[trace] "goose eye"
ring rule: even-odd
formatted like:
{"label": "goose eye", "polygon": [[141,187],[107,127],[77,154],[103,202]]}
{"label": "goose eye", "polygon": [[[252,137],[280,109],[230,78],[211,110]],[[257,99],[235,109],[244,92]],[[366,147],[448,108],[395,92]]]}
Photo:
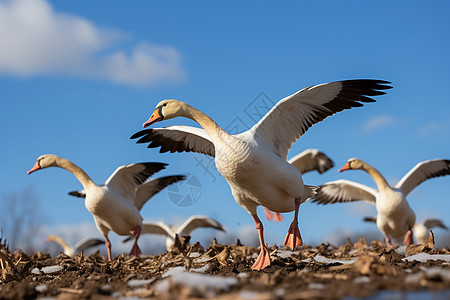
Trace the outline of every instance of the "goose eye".
{"label": "goose eye", "polygon": [[167,103],[165,103],[162,105],[163,107],[167,106]]}

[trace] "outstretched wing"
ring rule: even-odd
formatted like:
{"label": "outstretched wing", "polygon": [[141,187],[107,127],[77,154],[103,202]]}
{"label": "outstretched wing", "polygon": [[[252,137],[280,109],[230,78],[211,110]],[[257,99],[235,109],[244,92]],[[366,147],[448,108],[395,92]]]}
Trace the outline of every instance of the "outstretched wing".
{"label": "outstretched wing", "polygon": [[106,241],[96,238],[87,238],[80,241],[76,244],[74,246],[75,253],[80,253],[78,252],[84,251],[92,247],[106,243],[104,242]]}
{"label": "outstretched wing", "polygon": [[425,161],[419,163],[404,176],[394,187],[401,190],[404,196],[406,196],[416,187],[421,183],[428,179],[441,176],[450,175],[450,160],[440,159],[431,160]]}
{"label": "outstretched wing", "polygon": [[346,180],[339,180],[326,183],[319,188],[315,197],[312,201],[321,204],[331,204],[341,202],[346,202],[363,201],[368,202],[372,204],[376,204],[376,197],[377,191],[370,187],[354,182]]}
{"label": "outstretched wing", "polygon": [[[141,234],[156,234],[172,238],[172,240],[175,236],[175,234],[171,228],[166,224],[162,222],[154,223],[148,223],[144,222],[142,227]],[[130,236],[123,240],[122,242],[124,243],[134,239],[134,238],[131,234]]]}
{"label": "outstretched wing", "polygon": [[375,102],[375,100],[367,96],[376,96],[385,94],[382,90],[390,89],[389,82],[380,80],[361,79],[332,82],[305,88],[296,93],[281,100],[256,124],[250,130],[254,135],[256,139],[261,141],[273,150],[275,154],[286,160],[288,152],[294,142],[309,129],[312,125],[321,121],[327,117],[346,109],[363,106],[362,102]]}
{"label": "outstretched wing", "polygon": [[309,149],[300,153],[294,157],[289,160],[288,162],[299,170],[302,174],[306,173],[310,171],[317,170],[321,174],[325,172],[334,166],[333,162],[328,156],[321,152],[316,149]]}
{"label": "outstretched wing", "polygon": [[186,177],[183,175],[176,175],[172,176],[168,176],[159,178],[152,179],[147,182],[143,184],[137,189],[136,193],[135,202],[135,206],[140,210],[146,202],[156,194],[168,186],[174,183],[185,179]]}
{"label": "outstretched wing", "polygon": [[448,229],[440,219],[427,219],[426,221],[425,219],[424,226],[429,229],[436,227],[439,227],[444,229]]}
{"label": "outstretched wing", "polygon": [[105,183],[105,185],[114,190],[126,198],[134,201],[136,193],[136,189],[142,184],[151,176],[157,172],[165,168],[168,164],[164,163],[154,162],[148,162],[144,163],[131,164],[119,167],[108,179]]}
{"label": "outstretched wing", "polygon": [[224,227],[221,224],[214,220],[210,218],[204,216],[200,216],[196,215],[197,216],[192,216],[188,219],[179,227],[178,232],[179,236],[188,235],[195,229],[198,228],[212,228],[217,229],[223,231],[225,231]]}
{"label": "outstretched wing", "polygon": [[171,127],[163,128],[146,129],[136,133],[130,137],[131,139],[140,138],[136,143],[149,143],[148,148],[153,148],[160,147],[160,153],[169,152],[193,152],[202,153],[214,157],[215,155],[215,148],[209,136],[204,129],[188,126],[169,126]]}

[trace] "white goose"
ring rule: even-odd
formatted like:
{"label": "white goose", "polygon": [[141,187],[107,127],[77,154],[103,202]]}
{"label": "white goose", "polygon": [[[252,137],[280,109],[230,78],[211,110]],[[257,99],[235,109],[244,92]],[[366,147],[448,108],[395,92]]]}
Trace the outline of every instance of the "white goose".
{"label": "white goose", "polygon": [[[334,166],[333,161],[324,153],[316,149],[307,149],[287,161],[299,170],[302,175],[308,172],[316,170],[321,174],[325,172]],[[265,213],[266,219],[270,220],[274,219],[275,222],[281,222],[284,218],[281,214],[277,212],[273,213],[269,210],[267,208],[263,207]]]}
{"label": "white goose", "polygon": [[366,97],[385,94],[382,90],[390,88],[386,81],[374,80],[347,80],[318,85],[306,88],[281,100],[256,124],[248,131],[234,135],[228,134],[207,115],[183,102],[175,100],[163,100],[157,105],[153,114],[142,126],[146,127],[156,122],[177,117],[185,117],[196,121],[204,130],[187,126],[173,126],[168,128],[148,129],[134,134],[131,138],[141,137],[138,143],[150,142],[149,147],[161,147],[160,152],[191,151],[202,153],[215,157],[215,163],[218,171],[222,174],[229,184],[236,202],[251,214],[258,232],[261,245],[261,251],[252,268],[258,270],[270,265],[269,253],[264,242],[262,223],[257,215],[257,206],[261,205],[275,212],[289,212],[295,210],[294,217],[284,243],[293,249],[303,244],[298,227],[298,215],[299,205],[314,196],[316,187],[304,185],[300,171],[287,162],[288,151],[294,142],[314,124],[340,111],[363,105],[359,102],[375,102],[372,98]]}
{"label": "white goose", "polygon": [[[175,242],[175,236],[178,235],[179,236],[188,235],[194,230],[198,228],[213,228],[221,231],[225,231],[225,228],[221,224],[214,220],[205,216],[195,215],[187,219],[184,223],[179,226],[169,225],[163,222],[152,223],[144,222],[141,234],[156,234],[161,235],[166,237],[166,248],[169,252],[173,246]],[[126,239],[123,241],[126,242],[134,237],[130,237]]]}
{"label": "white goose", "polygon": [[[419,243],[420,243],[424,244],[429,236],[429,232],[431,228],[437,227],[444,228],[442,229],[448,230],[448,229],[445,225],[442,220],[438,219],[427,219],[423,222],[417,223],[413,226],[413,234],[416,239]],[[368,222],[372,222],[376,223],[376,217],[366,217],[365,216],[364,221]]]}
{"label": "white goose", "polygon": [[80,241],[73,246],[72,247],[67,244],[62,238],[56,235],[49,235],[46,239],[47,242],[51,242],[50,241],[58,243],[63,249],[64,254],[68,255],[68,256],[72,257],[77,254],[88,249],[105,243],[104,241],[97,238],[87,238]]}
{"label": "white goose", "polygon": [[67,170],[75,175],[84,188],[85,201],[85,205],[88,211],[92,213],[94,220],[99,231],[104,236],[108,254],[108,259],[112,260],[111,249],[111,244],[108,238],[109,231],[113,231],[119,235],[126,235],[133,234],[135,238],[135,242],[131,250],[130,255],[140,256],[141,251],[137,243],[142,227],[142,218],[139,211],[152,194],[147,192],[151,189],[138,189],[147,179],[155,173],[165,168],[168,165],[164,163],[145,163],[131,164],[119,167],[108,179],[103,185],[97,185],[92,180],[83,170],[68,160],[64,159],[52,154],[47,154],[39,157],[34,166],[27,174],[30,174],[38,170],[50,167],[59,167]]}
{"label": "white goose", "polygon": [[391,187],[383,176],[373,167],[359,159],[353,158],[348,160],[344,167],[339,170],[339,172],[346,170],[364,170],[372,177],[378,187],[378,191],[372,188],[361,184],[346,180],[339,180],[326,183],[321,186],[313,202],[324,204],[342,202],[361,201],[365,201],[375,205],[377,210],[376,223],[381,232],[385,235],[387,244],[391,246],[391,237],[397,240],[404,237],[404,244],[408,245],[413,243],[412,230],[415,223],[415,215],[405,198],[414,188],[427,179],[450,174],[450,160],[438,159],[426,161],[419,163],[404,176],[395,186]]}

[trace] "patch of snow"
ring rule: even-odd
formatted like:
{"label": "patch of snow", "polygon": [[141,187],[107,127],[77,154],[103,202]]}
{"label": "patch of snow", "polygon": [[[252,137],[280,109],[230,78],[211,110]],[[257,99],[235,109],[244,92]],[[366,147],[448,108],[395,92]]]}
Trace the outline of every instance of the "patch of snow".
{"label": "patch of snow", "polygon": [[414,255],[406,257],[401,260],[406,261],[414,261],[425,262],[429,260],[442,260],[448,262],[450,262],[450,256],[449,254],[439,255],[433,255],[425,253],[419,253]]}
{"label": "patch of snow", "polygon": [[128,282],[128,286],[131,287],[137,287],[148,284],[154,281],[154,279],[141,280],[133,279]]}
{"label": "patch of snow", "polygon": [[322,263],[329,264],[338,263],[345,264],[349,264],[354,263],[357,259],[357,258],[346,260],[344,260],[330,259],[320,255],[316,255],[314,258],[315,261]]}
{"label": "patch of snow", "polygon": [[39,284],[41,285],[37,285],[35,288],[36,291],[40,293],[43,293],[47,291],[48,290],[48,286],[45,284]]}
{"label": "patch of snow", "polygon": [[285,289],[283,288],[278,288],[274,290],[274,295],[278,297],[281,297],[285,295],[286,293]]}
{"label": "patch of snow", "polygon": [[311,262],[312,258],[310,257],[302,260],[300,261],[303,262],[307,263]]}
{"label": "patch of snow", "polygon": [[41,274],[41,273],[38,268],[33,268],[31,271],[31,273],[37,275]]}
{"label": "patch of snow", "polygon": [[394,250],[397,253],[403,256],[407,256],[406,249],[407,247],[405,245],[401,245],[403,246],[400,246]]}
{"label": "patch of snow", "polygon": [[195,273],[183,272],[177,272],[171,276],[170,280],[166,279],[159,282],[156,286],[156,292],[167,292],[170,287],[170,282],[177,284],[182,284],[189,287],[195,288],[208,293],[208,296],[213,296],[215,295],[214,291],[217,290],[225,291],[230,289],[234,285],[238,284],[238,279],[234,277],[214,276]]}
{"label": "patch of snow", "polygon": [[277,250],[276,255],[282,258],[288,258],[292,256],[293,252],[289,250]]}
{"label": "patch of snow", "polygon": [[165,278],[169,276],[172,276],[178,273],[185,272],[186,270],[187,269],[183,266],[178,266],[180,267],[169,268],[163,275],[162,273],[162,278]]}
{"label": "patch of snow", "polygon": [[360,276],[362,277],[358,277],[353,280],[354,285],[355,284],[359,284],[363,283],[364,284],[370,282],[370,278],[365,276]]}
{"label": "patch of snow", "polygon": [[203,267],[197,268],[191,268],[191,270],[189,271],[200,273],[204,273],[209,270],[210,265],[209,264],[205,264]]}
{"label": "patch of snow", "polygon": [[46,274],[55,274],[60,273],[63,269],[64,268],[58,265],[53,265],[55,266],[50,266],[44,267],[40,270]]}
{"label": "patch of snow", "polygon": [[250,275],[247,273],[240,273],[236,276],[239,278],[248,278]]}
{"label": "patch of snow", "polygon": [[360,251],[356,249],[352,249],[354,250],[349,251],[349,255],[351,255],[355,254],[359,252]]}
{"label": "patch of snow", "polygon": [[321,283],[309,283],[307,288],[310,289],[322,290],[325,289],[325,284]]}
{"label": "patch of snow", "polygon": [[252,254],[254,255],[251,256],[251,258],[256,259],[258,257],[259,253],[256,252]]}
{"label": "patch of snow", "polygon": [[411,284],[415,285],[419,283],[420,281],[425,275],[423,272],[417,272],[419,273],[412,274],[408,274],[405,278],[405,283],[407,284]]}
{"label": "patch of snow", "polygon": [[432,267],[428,268],[422,267],[420,269],[425,272],[427,278],[434,279],[440,278],[441,280],[450,282],[450,270],[438,267]]}
{"label": "patch of snow", "polygon": [[201,263],[206,262],[212,259],[206,256],[203,257],[199,258],[195,260],[197,263]]}
{"label": "patch of snow", "polygon": [[198,252],[193,252],[188,256],[191,258],[196,258],[202,255]]}
{"label": "patch of snow", "polygon": [[248,290],[244,290],[239,293],[239,298],[237,299],[247,299],[251,300],[256,299],[260,299],[260,293],[255,291]]}

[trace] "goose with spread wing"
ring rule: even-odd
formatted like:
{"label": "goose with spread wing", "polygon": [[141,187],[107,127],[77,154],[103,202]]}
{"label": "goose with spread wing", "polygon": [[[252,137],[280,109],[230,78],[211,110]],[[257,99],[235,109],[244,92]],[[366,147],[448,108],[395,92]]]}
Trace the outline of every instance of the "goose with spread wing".
{"label": "goose with spread wing", "polygon": [[93,215],[95,223],[100,233],[104,236],[108,254],[108,259],[112,260],[111,249],[111,244],[107,234],[112,231],[119,235],[126,235],[133,234],[135,241],[131,250],[130,255],[140,256],[141,251],[137,243],[142,227],[142,218],[139,211],[149,198],[147,193],[143,189],[140,194],[139,189],[149,177],[165,168],[168,164],[156,162],[148,162],[125,165],[118,168],[115,171],[103,185],[98,185],[79,167],[70,161],[51,154],[47,154],[39,157],[33,167],[27,174],[30,174],[36,171],[50,167],[57,167],[65,169],[75,175],[85,189],[79,193],[85,196],[85,205],[89,212]]}
{"label": "goose with spread wing", "polygon": [[313,202],[324,204],[343,202],[364,201],[372,204],[376,206],[377,212],[376,223],[380,231],[385,235],[387,243],[390,247],[392,243],[391,238],[398,240],[404,237],[403,242],[408,245],[413,243],[413,239],[412,230],[415,223],[415,214],[407,202],[406,197],[414,188],[424,181],[433,178],[450,174],[450,160],[440,159],[429,160],[419,163],[404,176],[395,186],[391,187],[381,173],[372,166],[359,159],[353,158],[348,160],[344,167],[339,170],[339,172],[347,170],[362,170],[367,172],[376,183],[378,190],[358,183],[346,180],[339,180],[326,183],[321,186]]}
{"label": "goose with spread wing", "polygon": [[46,239],[47,242],[55,242],[60,245],[63,249],[63,253],[71,257],[83,251],[83,252],[90,248],[100,245],[105,244],[105,241],[102,240],[97,238],[86,238],[80,241],[74,245],[73,246],[69,246],[62,238],[56,235],[49,235]]}
{"label": "goose with spread wing", "polygon": [[[178,235],[179,236],[188,235],[194,230],[200,228],[211,228],[216,229],[221,231],[225,231],[225,228],[221,224],[214,220],[208,217],[199,215],[194,215],[187,219],[184,223],[179,226],[169,225],[163,222],[159,222],[155,223],[144,222],[141,234],[156,234],[161,235],[166,237],[166,247],[167,251],[171,250],[175,242],[175,236]],[[126,242],[133,238],[132,236],[123,241]]]}
{"label": "goose with spread wing", "polygon": [[300,204],[315,196],[317,187],[304,185],[301,174],[298,169],[288,163],[287,158],[289,150],[295,141],[313,125],[332,115],[343,110],[362,106],[364,102],[375,102],[371,97],[385,94],[384,90],[391,88],[386,81],[376,80],[346,80],[311,86],[281,100],[256,124],[247,131],[233,136],[226,132],[206,114],[182,101],[174,100],[164,100],[158,103],[151,117],[142,126],[147,127],[157,122],[178,117],[186,117],[198,123],[204,130],[187,126],[172,126],[167,128],[147,129],[134,134],[131,138],[140,138],[137,143],[149,143],[148,147],[160,147],[160,152],[175,152],[190,151],[202,153],[215,157],[215,162],[217,169],[229,183],[234,198],[253,218],[260,240],[261,250],[252,269],[260,270],[270,264],[269,253],[264,242],[263,225],[257,215],[257,207],[260,205],[274,212],[286,212],[295,211],[294,217],[285,239],[285,244],[293,249],[302,244],[298,223],[298,213]]}
{"label": "goose with spread wing", "polygon": [[[308,149],[292,157],[288,162],[299,170],[302,175],[308,172],[316,170],[320,174],[325,172],[334,166],[334,162],[324,153],[316,149]],[[271,211],[264,207],[263,208],[265,213],[266,219],[270,220],[274,219],[275,222],[281,222],[284,218],[281,214],[276,212],[272,213]]]}

